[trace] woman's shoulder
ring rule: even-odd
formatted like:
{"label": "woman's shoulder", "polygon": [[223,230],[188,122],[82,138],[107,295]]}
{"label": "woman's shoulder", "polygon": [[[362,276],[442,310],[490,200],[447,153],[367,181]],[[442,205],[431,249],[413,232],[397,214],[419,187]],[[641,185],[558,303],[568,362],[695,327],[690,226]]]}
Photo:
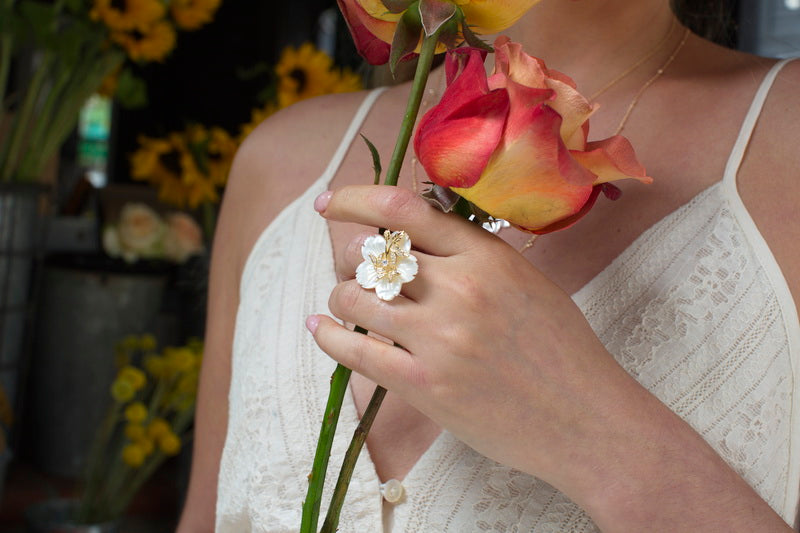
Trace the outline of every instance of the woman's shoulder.
{"label": "woman's shoulder", "polygon": [[264,121],[247,137],[238,150],[232,166],[223,201],[216,241],[225,243],[226,254],[235,256],[239,274],[249,251],[264,229],[286,205],[304,192],[324,171],[340,142],[349,124],[367,93],[362,92],[327,95],[303,101],[276,113]]}

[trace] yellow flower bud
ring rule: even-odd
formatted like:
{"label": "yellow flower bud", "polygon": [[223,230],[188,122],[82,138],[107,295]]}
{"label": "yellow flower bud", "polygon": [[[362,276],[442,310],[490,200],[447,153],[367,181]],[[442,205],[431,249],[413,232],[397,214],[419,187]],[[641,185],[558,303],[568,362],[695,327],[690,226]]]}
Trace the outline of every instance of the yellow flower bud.
{"label": "yellow flower bud", "polygon": [[112,383],[111,392],[112,397],[119,403],[124,403],[131,400],[136,392],[128,380],[118,378]]}
{"label": "yellow flower bud", "polygon": [[177,372],[185,372],[194,368],[196,361],[196,355],[191,349],[185,348],[179,348],[170,353],[169,360],[170,363]]}
{"label": "yellow flower bud", "polygon": [[162,452],[167,455],[176,455],[181,450],[181,439],[171,431],[160,436],[158,440],[159,447]]}
{"label": "yellow flower bud", "polygon": [[134,402],[127,407],[124,412],[125,419],[132,423],[141,423],[145,421],[147,417],[148,411],[146,406],[141,402]]}
{"label": "yellow flower bud", "polygon": [[144,358],[144,366],[148,373],[152,376],[156,378],[164,377],[165,373],[165,369],[166,363],[163,357],[156,355],[150,355]]}
{"label": "yellow flower bud", "polygon": [[124,432],[125,436],[131,441],[138,441],[144,439],[146,435],[146,431],[144,426],[139,423],[130,423],[125,426]]}
{"label": "yellow flower bud", "polygon": [[138,444],[132,443],[125,446],[122,451],[122,459],[129,467],[136,468],[142,465],[146,456],[143,449]]}
{"label": "yellow flower bud", "polygon": [[196,394],[198,383],[198,372],[191,372],[181,377],[178,382],[176,387],[176,391],[181,394],[192,395]]}
{"label": "yellow flower bud", "polygon": [[163,435],[167,433],[171,432],[171,427],[167,421],[162,418],[154,418],[148,426],[147,430],[147,434],[149,438],[154,439],[159,439]]}
{"label": "yellow flower bud", "polygon": [[121,340],[118,344],[119,348],[130,351],[136,350],[139,344],[139,339],[134,335],[128,335]]}
{"label": "yellow flower bud", "polygon": [[143,351],[151,351],[155,349],[157,345],[157,342],[154,336],[150,334],[143,334],[139,339],[139,348]]}
{"label": "yellow flower bud", "polygon": [[146,436],[136,441],[136,443],[142,450],[145,456],[146,457],[150,455],[154,450],[154,441]]}
{"label": "yellow flower bud", "polygon": [[129,381],[134,389],[138,391],[140,389],[147,383],[146,375],[141,370],[133,366],[128,365],[122,368],[118,374],[118,379],[121,379]]}
{"label": "yellow flower bud", "polygon": [[195,337],[191,337],[187,342],[186,347],[193,351],[197,355],[201,355],[204,348],[204,344],[202,339]]}

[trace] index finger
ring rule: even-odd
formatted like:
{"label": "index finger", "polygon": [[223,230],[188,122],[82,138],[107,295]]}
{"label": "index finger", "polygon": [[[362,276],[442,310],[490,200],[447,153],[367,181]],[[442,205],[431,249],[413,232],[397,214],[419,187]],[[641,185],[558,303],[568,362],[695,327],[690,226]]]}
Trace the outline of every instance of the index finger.
{"label": "index finger", "polygon": [[409,235],[415,247],[431,255],[446,256],[458,254],[474,246],[476,238],[491,239],[491,235],[477,225],[469,223],[457,216],[440,212],[412,191],[394,186],[359,185],[344,187],[336,191],[328,191],[319,196],[315,202],[315,209],[326,219],[339,221],[352,222],[375,227],[382,227],[395,231],[403,230]]}

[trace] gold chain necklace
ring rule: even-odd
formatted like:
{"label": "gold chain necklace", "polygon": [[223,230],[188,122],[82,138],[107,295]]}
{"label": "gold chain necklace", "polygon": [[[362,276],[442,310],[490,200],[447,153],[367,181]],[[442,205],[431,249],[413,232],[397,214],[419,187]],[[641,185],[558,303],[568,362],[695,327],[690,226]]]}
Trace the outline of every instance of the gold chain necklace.
{"label": "gold chain necklace", "polygon": [[632,112],[643,94],[659,77],[661,77],[674,60],[686,42],[691,31],[687,27],[681,40],[668,58],[652,77],[646,81],[634,96],[613,135],[618,135],[623,129]]}
{"label": "gold chain necklace", "polygon": [[673,16],[669,29],[661,40],[645,55],[638,60],[632,65],[626,69],[600,89],[591,95],[588,100],[594,100],[630,74],[660,51],[663,46],[667,43],[673,32],[676,26],[676,20]]}

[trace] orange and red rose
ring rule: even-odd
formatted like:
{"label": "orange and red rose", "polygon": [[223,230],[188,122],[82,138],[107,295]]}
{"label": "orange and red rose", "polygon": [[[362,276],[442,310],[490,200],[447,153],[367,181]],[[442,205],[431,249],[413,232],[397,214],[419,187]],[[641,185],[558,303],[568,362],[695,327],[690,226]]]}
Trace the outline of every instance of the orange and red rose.
{"label": "orange and red rose", "polygon": [[525,54],[519,45],[501,36],[495,43],[495,72],[487,78],[483,67],[484,52],[473,48],[463,48],[450,51],[446,62],[447,88],[441,100],[420,121],[414,143],[418,158],[433,183],[449,188],[494,217],[504,219],[521,229],[533,233],[546,233],[571,226],[590,209],[601,191],[614,198],[620,191],[608,182],[630,178],[646,183],[651,182],[626,138],[617,135],[601,141],[588,141],[589,119],[595,108],[578,92],[572,78],[547,68],[543,61]]}

